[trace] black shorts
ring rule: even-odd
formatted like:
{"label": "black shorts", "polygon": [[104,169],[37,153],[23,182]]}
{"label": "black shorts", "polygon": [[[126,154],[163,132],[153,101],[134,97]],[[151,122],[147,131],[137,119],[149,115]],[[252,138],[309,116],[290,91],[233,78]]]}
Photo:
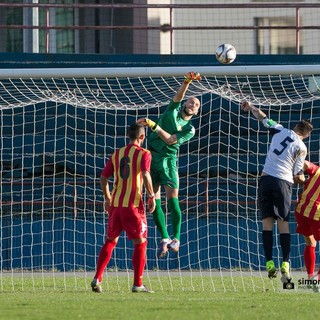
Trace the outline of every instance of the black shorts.
{"label": "black shorts", "polygon": [[275,219],[280,219],[285,221],[289,221],[289,215],[291,207],[292,191],[292,183],[281,179],[270,176],[261,176],[260,178],[258,192],[258,198],[259,208],[263,219],[268,217],[272,217]]}

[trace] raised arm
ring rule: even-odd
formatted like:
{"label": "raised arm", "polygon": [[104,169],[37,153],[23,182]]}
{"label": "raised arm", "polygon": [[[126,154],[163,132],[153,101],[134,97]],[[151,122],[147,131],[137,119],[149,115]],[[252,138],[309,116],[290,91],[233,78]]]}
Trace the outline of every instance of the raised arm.
{"label": "raised arm", "polygon": [[[178,139],[176,134],[171,134],[164,130],[156,123],[150,119],[146,118],[142,118],[144,119],[140,119],[136,122],[141,123],[145,124],[144,125],[149,127],[152,131],[155,131],[158,135],[167,145],[171,145],[177,143]],[[189,72],[185,77],[184,81],[179,88],[172,100],[176,103],[180,102],[183,99],[188,88],[190,83],[194,80],[198,81],[202,79],[199,73],[193,72]]]}
{"label": "raised arm", "polygon": [[246,112],[247,112],[251,111],[254,116],[257,120],[262,122],[266,117],[267,117],[265,113],[256,107],[250,102],[249,102],[246,101],[241,104],[241,109]]}
{"label": "raised arm", "polygon": [[185,77],[185,79],[184,81],[179,88],[172,100],[175,102],[179,102],[182,101],[188,88],[190,84],[193,80],[197,80],[197,81],[201,80],[201,77],[199,73],[195,72],[191,71],[193,72],[189,72]]}

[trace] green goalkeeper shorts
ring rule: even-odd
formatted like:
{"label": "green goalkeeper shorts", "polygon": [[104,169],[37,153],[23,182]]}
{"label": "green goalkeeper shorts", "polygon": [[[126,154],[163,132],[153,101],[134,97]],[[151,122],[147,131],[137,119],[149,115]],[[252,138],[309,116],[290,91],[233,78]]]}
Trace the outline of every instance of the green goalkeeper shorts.
{"label": "green goalkeeper shorts", "polygon": [[156,152],[151,151],[152,155],[151,170],[151,174],[153,185],[166,185],[171,188],[179,189],[179,179],[177,165],[177,157],[164,157],[160,155]]}

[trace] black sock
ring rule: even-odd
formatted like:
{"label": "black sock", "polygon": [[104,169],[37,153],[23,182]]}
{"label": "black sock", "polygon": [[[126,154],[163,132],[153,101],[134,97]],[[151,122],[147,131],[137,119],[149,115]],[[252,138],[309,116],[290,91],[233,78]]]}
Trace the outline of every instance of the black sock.
{"label": "black sock", "polygon": [[272,260],[273,241],[273,232],[268,230],[263,230],[262,233],[262,237],[263,245],[266,261]]}
{"label": "black sock", "polygon": [[280,244],[282,249],[283,259],[284,262],[288,262],[289,261],[290,251],[290,234],[288,233],[283,233],[281,234],[280,235]]}

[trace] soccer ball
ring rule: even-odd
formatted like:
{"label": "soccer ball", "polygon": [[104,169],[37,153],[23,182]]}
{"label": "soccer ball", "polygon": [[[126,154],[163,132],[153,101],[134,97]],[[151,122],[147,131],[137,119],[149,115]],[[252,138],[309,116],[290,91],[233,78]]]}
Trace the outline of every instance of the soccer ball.
{"label": "soccer ball", "polygon": [[230,44],[222,44],[216,48],[216,57],[219,62],[223,64],[229,64],[233,62],[235,60],[236,56],[236,50],[234,46]]}

